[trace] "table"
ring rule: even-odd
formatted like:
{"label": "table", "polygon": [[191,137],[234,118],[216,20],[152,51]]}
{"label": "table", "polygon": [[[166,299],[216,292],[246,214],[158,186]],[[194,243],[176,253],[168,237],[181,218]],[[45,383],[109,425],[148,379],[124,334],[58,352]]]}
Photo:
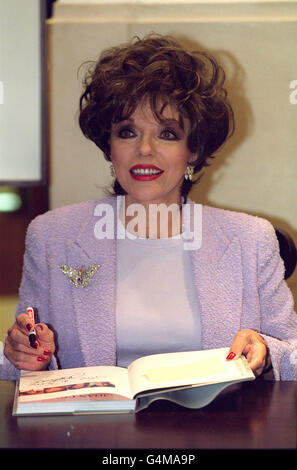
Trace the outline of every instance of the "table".
{"label": "table", "polygon": [[171,449],[202,451],[220,449],[279,449],[296,450],[297,436],[297,382],[280,382],[257,379],[258,380],[233,385],[224,391],[210,404],[202,409],[190,410],[166,401],[155,402],[147,409],[135,414],[107,414],[68,416],[12,417],[11,413],[15,384],[11,381],[0,381],[0,449],[81,449],[97,449],[108,450],[109,455],[115,455],[116,450],[159,449],[163,451]]}

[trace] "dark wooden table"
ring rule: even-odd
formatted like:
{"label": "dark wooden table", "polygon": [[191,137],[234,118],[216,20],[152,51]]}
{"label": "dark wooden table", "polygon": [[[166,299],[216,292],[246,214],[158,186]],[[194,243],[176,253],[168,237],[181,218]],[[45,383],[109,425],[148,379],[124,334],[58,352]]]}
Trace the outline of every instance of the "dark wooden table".
{"label": "dark wooden table", "polygon": [[[118,449],[129,451],[140,449],[158,449],[164,451],[173,449],[186,451],[190,450],[195,451],[197,456],[202,450],[229,449],[279,449],[296,450],[297,440],[297,382],[277,382],[257,379],[256,381],[233,385],[223,392],[208,406],[198,410],[189,410],[169,402],[155,402],[149,408],[137,414],[83,415],[75,416],[11,417],[15,382],[0,381],[0,448],[14,450],[19,449],[90,449],[104,450],[104,455],[113,456],[118,454]],[[96,456],[98,464],[99,452]]]}

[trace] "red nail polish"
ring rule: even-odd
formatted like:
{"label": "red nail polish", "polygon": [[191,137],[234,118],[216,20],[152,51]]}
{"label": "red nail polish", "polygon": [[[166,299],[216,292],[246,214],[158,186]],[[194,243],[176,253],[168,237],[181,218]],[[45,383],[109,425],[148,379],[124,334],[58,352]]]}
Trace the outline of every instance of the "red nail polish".
{"label": "red nail polish", "polygon": [[233,358],[237,355],[233,352],[230,352],[227,357],[226,359],[229,360],[235,359]]}
{"label": "red nail polish", "polygon": [[42,357],[37,357],[37,361],[42,362],[48,361],[47,360],[47,359]]}
{"label": "red nail polish", "polygon": [[26,326],[27,330],[30,331],[31,331],[32,327],[32,326],[29,322]]}
{"label": "red nail polish", "polygon": [[52,354],[50,350],[44,350],[43,353],[45,355],[51,355]]}

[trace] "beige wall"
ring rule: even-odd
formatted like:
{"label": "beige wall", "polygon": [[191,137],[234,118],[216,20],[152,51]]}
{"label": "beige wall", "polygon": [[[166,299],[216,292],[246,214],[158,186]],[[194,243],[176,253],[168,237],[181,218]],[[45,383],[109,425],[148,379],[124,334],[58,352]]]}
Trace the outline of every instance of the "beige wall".
{"label": "beige wall", "polygon": [[[109,2],[77,2],[57,1],[55,5],[54,16],[48,23],[50,106],[50,156],[51,174],[50,199],[52,208],[70,203],[103,196],[105,187],[110,181],[108,164],[101,156],[96,147],[82,136],[77,123],[78,98],[81,91],[82,74],[77,71],[84,61],[97,58],[102,49],[128,40],[135,35],[143,35],[152,31],[174,35],[189,47],[206,49],[213,53],[227,70],[227,84],[236,115],[236,132],[206,173],[200,184],[191,194],[194,200],[213,205],[247,212],[266,217],[274,224],[290,232],[297,239],[297,202],[296,105],[291,95],[294,90],[290,88],[290,83],[297,79],[296,60],[297,2],[255,2],[192,2],[132,2],[128,5]],[[297,297],[297,272],[288,282]]]}

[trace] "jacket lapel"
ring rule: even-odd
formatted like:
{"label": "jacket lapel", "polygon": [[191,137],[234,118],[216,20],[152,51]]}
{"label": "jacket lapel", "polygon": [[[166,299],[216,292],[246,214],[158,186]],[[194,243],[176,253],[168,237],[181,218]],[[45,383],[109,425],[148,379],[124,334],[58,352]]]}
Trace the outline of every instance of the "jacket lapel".
{"label": "jacket lapel", "polygon": [[202,348],[207,349],[219,347],[227,347],[232,344],[236,332],[240,330],[240,323],[242,308],[243,287],[241,255],[241,247],[239,239],[235,237],[228,239],[224,233],[210,213],[209,208],[203,206],[202,229],[202,243],[200,249],[192,252],[192,263],[195,282],[197,289],[201,312],[202,340]]}

